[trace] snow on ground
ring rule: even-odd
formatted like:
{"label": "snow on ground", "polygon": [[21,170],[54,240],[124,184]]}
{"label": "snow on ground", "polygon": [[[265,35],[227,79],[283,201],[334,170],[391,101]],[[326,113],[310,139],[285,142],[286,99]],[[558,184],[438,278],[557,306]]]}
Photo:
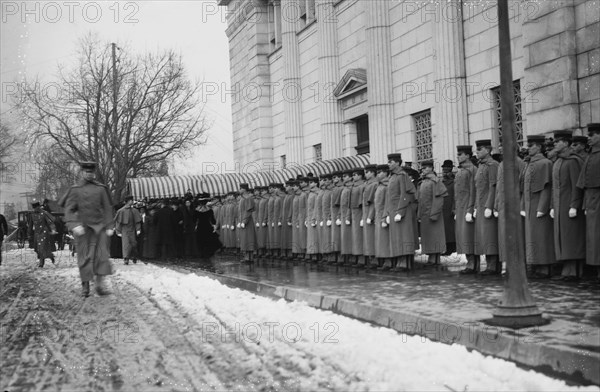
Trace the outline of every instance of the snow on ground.
{"label": "snow on ground", "polygon": [[[31,250],[15,250],[6,253],[0,272],[0,315],[3,328],[0,349],[0,387],[4,390],[56,390],[189,391],[193,390],[282,391],[401,391],[405,390],[436,391],[599,391],[599,387],[576,387],[533,371],[524,370],[509,362],[468,351],[463,347],[432,342],[425,338],[402,335],[393,330],[375,326],[295,302],[276,301],[237,289],[227,287],[212,279],[157,266],[140,264],[124,266],[120,260],[115,263],[116,273],[111,278],[112,296],[82,299],[75,259],[65,251],[58,252],[57,263],[38,270]],[[15,325],[42,325],[45,333],[14,328]]]}
{"label": "snow on ground", "polygon": [[[211,279],[190,274],[184,275],[165,268],[151,266],[143,275],[136,269],[120,270],[120,276],[142,288],[151,288],[156,298],[170,296],[184,307],[203,327],[203,339],[210,335],[229,340],[236,339],[245,345],[255,348],[263,355],[274,349],[302,369],[319,371],[319,362],[335,363],[344,373],[354,376],[356,389],[387,390],[469,390],[538,391],[599,390],[595,387],[585,388],[569,387],[562,381],[553,379],[542,374],[518,368],[514,363],[468,351],[462,346],[437,343],[421,337],[403,336],[391,329],[374,326],[326,311],[315,309],[298,302],[274,301],[237,289],[229,288]],[[206,311],[217,315],[222,324],[203,322]],[[312,353],[311,359],[306,358],[303,353]]]}

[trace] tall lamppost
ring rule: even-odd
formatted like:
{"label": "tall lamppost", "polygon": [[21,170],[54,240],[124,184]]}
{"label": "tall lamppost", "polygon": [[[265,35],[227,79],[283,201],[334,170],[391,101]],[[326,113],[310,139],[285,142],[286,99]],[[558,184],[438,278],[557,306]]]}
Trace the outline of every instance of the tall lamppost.
{"label": "tall lamppost", "polygon": [[488,323],[505,327],[518,328],[546,324],[547,320],[543,319],[542,315],[530,293],[526,275],[526,266],[522,249],[522,231],[519,202],[518,173],[516,167],[515,112],[514,107],[512,63],[508,10],[508,0],[498,0],[500,78],[501,82],[501,104],[503,132],[502,136],[504,188],[504,233],[505,238],[504,247],[507,263],[507,275],[501,301],[493,312],[493,318]]}

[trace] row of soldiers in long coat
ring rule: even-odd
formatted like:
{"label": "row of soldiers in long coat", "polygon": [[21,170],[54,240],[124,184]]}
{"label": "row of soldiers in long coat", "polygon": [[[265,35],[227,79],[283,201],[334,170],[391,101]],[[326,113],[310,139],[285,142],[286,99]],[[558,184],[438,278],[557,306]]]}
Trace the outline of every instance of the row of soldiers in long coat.
{"label": "row of soldiers in long coat", "polygon": [[[239,248],[244,252],[246,262],[251,262],[253,257],[295,258],[384,269],[402,270],[413,267],[415,250],[428,255],[428,263],[440,263],[440,255],[453,251],[446,246],[448,226],[453,226],[452,249],[468,258],[464,274],[481,272],[480,256],[485,255],[487,267],[483,274],[499,275],[506,258],[504,254],[504,178],[502,165],[492,158],[491,140],[478,140],[475,147],[478,165],[474,165],[472,146],[457,146],[458,169],[453,182],[453,189],[448,189],[433,170],[433,161],[422,162],[423,174],[420,182],[415,183],[402,164],[401,154],[388,154],[388,165],[375,165],[322,175],[319,179],[311,176],[251,189],[248,184],[241,184],[239,192],[228,194],[225,200],[213,206],[219,232],[225,247],[230,249]],[[600,266],[599,244],[594,238],[598,230],[598,205],[600,201],[599,130],[594,123],[588,127],[592,149],[589,158],[570,149],[572,134],[567,131],[555,132],[554,162],[542,155],[545,142],[543,135],[528,137],[528,157],[524,160],[518,159],[522,224],[518,232],[522,233],[523,251],[532,277],[549,277],[557,263],[562,265],[562,279],[575,279],[580,273],[584,261],[593,266]],[[452,212],[444,215],[444,202],[450,191],[453,195]]]}

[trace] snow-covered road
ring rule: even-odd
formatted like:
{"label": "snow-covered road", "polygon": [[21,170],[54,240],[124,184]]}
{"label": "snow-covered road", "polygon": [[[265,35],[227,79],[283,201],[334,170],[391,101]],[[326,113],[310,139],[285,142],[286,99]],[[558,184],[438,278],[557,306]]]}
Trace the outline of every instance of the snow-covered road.
{"label": "snow-covered road", "polygon": [[276,301],[226,286],[207,278],[150,265],[139,264],[126,266],[116,262],[116,272],[111,279],[113,294],[106,297],[81,298],[76,261],[65,252],[59,252],[58,263],[37,270],[31,250],[16,250],[7,253],[0,269],[0,311],[2,331],[0,387],[4,390],[114,390],[131,391],[166,390],[311,391],[316,390],[399,391],[403,390],[438,391],[533,391],[600,390],[596,387],[574,387],[536,372],[524,370],[509,362],[469,352],[461,346],[435,343],[423,338],[402,335],[393,330],[374,326],[298,303]]}

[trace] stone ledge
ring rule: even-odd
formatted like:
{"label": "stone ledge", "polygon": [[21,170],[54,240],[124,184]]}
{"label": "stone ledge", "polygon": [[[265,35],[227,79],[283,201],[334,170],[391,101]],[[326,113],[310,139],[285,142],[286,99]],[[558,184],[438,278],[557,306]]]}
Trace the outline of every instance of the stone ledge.
{"label": "stone ledge", "polygon": [[[350,300],[337,297],[284,286],[277,286],[236,277],[215,274],[201,269],[192,273],[215,279],[228,286],[238,288],[272,298],[282,298],[289,301],[302,301],[313,307],[325,310],[395,330],[402,334],[413,336],[421,336],[430,340],[447,344],[459,344],[470,350],[474,350],[484,354],[511,361],[523,366],[558,377],[564,378],[578,383],[600,385],[600,374],[597,370],[600,359],[600,353],[580,350],[574,350],[567,347],[555,347],[526,342],[529,337],[522,333],[509,329],[484,325],[482,320],[458,323],[447,320],[438,320],[411,313],[362,304]],[[182,268],[172,268],[185,273],[191,272]]]}

